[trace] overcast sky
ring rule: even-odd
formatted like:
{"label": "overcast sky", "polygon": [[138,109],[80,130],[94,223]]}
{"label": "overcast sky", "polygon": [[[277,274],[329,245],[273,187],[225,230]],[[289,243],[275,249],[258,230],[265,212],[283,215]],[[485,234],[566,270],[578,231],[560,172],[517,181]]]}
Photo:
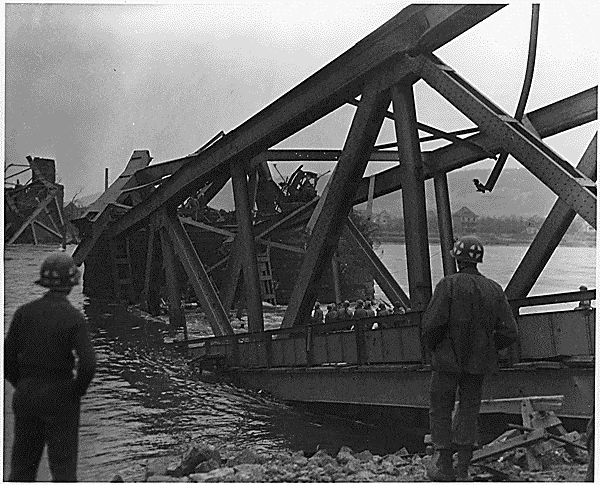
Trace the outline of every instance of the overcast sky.
{"label": "overcast sky", "polygon": [[[221,130],[228,132],[315,72],[401,10],[406,4],[367,2],[250,3],[246,4],[144,5],[6,4],[6,88],[5,163],[23,163],[26,155],[55,158],[58,178],[65,186],[67,202],[78,192],[82,196],[103,190],[104,167],[109,167],[111,182],[122,172],[134,149],[148,149],[157,163],[192,153]],[[521,3],[506,7],[436,52],[442,59],[509,113],[514,114],[524,76],[531,16],[531,4]],[[598,84],[597,41],[598,12],[589,2],[542,3],[536,69],[527,112]],[[344,107],[278,146],[300,148],[341,148],[354,108]],[[473,126],[421,81],[416,86],[418,120],[446,130]],[[584,151],[596,128],[595,123],[545,140],[574,165]],[[394,141],[392,125],[385,123],[379,142]],[[331,165],[305,165],[322,173]],[[382,170],[382,164],[372,165],[369,172]]]}

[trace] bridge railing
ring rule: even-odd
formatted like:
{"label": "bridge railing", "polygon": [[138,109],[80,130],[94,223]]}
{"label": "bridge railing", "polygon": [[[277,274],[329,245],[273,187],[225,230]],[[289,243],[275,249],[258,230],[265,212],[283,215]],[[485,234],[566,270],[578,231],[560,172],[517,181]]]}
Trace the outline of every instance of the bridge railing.
{"label": "bridge railing", "polygon": [[[410,312],[402,315],[393,315],[282,329],[190,340],[177,344],[187,348],[190,356],[195,359],[223,358],[229,367],[252,368],[386,364],[429,364],[429,357],[422,347],[420,335],[421,312]],[[574,356],[593,356],[595,351],[595,308],[539,313],[517,316],[520,338],[520,344],[500,356],[506,365],[522,361],[563,358]],[[595,289],[584,292],[565,293],[515,300],[510,303],[518,315],[518,308],[526,306],[568,302],[589,301],[595,299]]]}

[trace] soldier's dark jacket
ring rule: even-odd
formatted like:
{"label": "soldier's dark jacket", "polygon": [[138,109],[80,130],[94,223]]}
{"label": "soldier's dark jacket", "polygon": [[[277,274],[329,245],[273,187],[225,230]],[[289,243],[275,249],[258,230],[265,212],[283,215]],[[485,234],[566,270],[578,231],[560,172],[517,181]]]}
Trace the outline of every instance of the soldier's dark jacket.
{"label": "soldier's dark jacket", "polygon": [[516,322],[506,297],[500,285],[483,275],[474,267],[466,267],[458,273],[443,278],[437,285],[433,296],[423,317],[423,342],[432,352],[432,368],[437,371],[452,372],[463,372],[473,374],[489,374],[498,370],[497,352],[515,342],[518,337]]}
{"label": "soldier's dark jacket", "polygon": [[84,395],[94,375],[96,362],[94,350],[88,333],[84,316],[68,300],[65,294],[50,291],[40,298],[18,308],[15,313],[5,340],[4,361],[6,378],[14,387],[22,378],[33,378],[44,377],[73,379],[74,360],[73,349],[78,356],[77,375],[73,382],[73,391],[80,396]]}

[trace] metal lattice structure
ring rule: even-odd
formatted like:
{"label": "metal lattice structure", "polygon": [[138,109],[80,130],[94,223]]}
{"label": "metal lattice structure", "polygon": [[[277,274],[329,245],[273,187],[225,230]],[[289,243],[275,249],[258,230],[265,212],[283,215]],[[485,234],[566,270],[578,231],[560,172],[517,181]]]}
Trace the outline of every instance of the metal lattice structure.
{"label": "metal lattice structure", "polygon": [[[286,160],[337,160],[328,188],[318,200],[310,201],[291,218],[311,209],[310,236],[299,275],[283,320],[282,330],[301,327],[309,318],[325,267],[329,267],[344,230],[360,249],[380,286],[392,301],[401,301],[413,310],[410,320],[417,325],[432,293],[424,181],[434,179],[442,255],[447,256],[453,239],[447,173],[487,158],[497,158],[500,162],[486,189],[490,190],[509,153],[560,197],[514,274],[506,290],[512,301],[525,298],[577,213],[595,229],[596,225],[596,134],[576,167],[561,157],[542,139],[597,119],[597,86],[526,114],[523,102],[513,118],[432,53],[437,49],[498,11],[503,5],[467,5],[414,5],[406,8],[367,37],[234,130],[187,157],[151,166],[149,152],[135,152],[125,171],[97,203],[84,222],[86,237],[73,255],[79,265],[104,241],[128,238],[143,228],[148,240],[143,292],[138,295],[149,307],[155,306],[157,261],[162,255],[168,279],[174,286],[176,267],[180,262],[217,337],[234,335],[227,314],[241,273],[246,290],[249,335],[265,335],[256,251],[256,241],[269,242],[269,229],[258,234],[252,218],[257,179],[268,169],[267,162]],[[194,246],[176,209],[190,196],[200,193],[209,201],[231,178],[233,187],[238,231],[228,266],[229,281],[219,293],[212,283],[200,250]],[[402,289],[347,218],[353,206],[395,191],[402,191],[406,239],[408,290]],[[347,103],[357,107],[342,150],[284,150],[271,147]],[[478,126],[450,134],[417,122],[413,85],[421,79]],[[236,365],[243,367],[269,367],[286,359],[273,350],[276,340],[252,351],[272,353],[259,366],[256,355],[236,351]],[[385,118],[394,121],[397,149],[391,150],[374,146]],[[363,177],[368,163],[374,160],[398,161],[397,166],[367,178]],[[421,142],[441,138],[451,142],[441,148],[423,152]],[[358,365],[366,358],[357,335],[355,352]],[[444,274],[455,272],[454,261],[444,256]],[[170,296],[172,307],[178,307],[178,291],[173,287]],[[421,353],[405,357],[411,362],[428,360]],[[180,322],[186,317],[175,308],[170,317]],[[308,350],[302,365],[312,365]],[[420,141],[419,130],[430,134]],[[239,343],[224,339],[234,348]]]}

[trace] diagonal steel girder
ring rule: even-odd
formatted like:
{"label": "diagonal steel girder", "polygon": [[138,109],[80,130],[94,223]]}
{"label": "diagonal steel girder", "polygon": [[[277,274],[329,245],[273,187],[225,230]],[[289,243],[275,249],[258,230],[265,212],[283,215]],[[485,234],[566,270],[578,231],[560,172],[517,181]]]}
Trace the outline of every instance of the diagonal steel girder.
{"label": "diagonal steel girder", "polygon": [[370,266],[375,280],[384,293],[394,305],[399,301],[406,307],[410,307],[410,300],[408,296],[401,287],[373,250],[371,246],[364,236],[356,226],[349,216],[346,221],[346,232],[349,236],[349,240],[363,255],[366,259],[366,263]]}
{"label": "diagonal steel girder", "polygon": [[324,269],[329,263],[338,245],[338,241],[353,203],[352,198],[346,196],[355,192],[367,166],[370,154],[383,122],[385,112],[391,101],[390,91],[380,91],[379,78],[373,78],[365,88],[358,108],[353,119],[340,159],[330,180],[330,186],[307,247],[307,252],[304,258],[281,325],[284,328],[301,325],[306,321],[314,304]]}
{"label": "diagonal steel girder", "polygon": [[[594,87],[528,113],[526,117],[543,139],[593,121],[597,119],[597,109],[598,87]],[[472,146],[452,144],[432,151],[422,152],[425,179],[433,177],[435,172],[449,172],[487,158],[483,151],[473,148],[477,144],[486,152],[498,153],[501,149],[499,141],[483,133],[466,138],[472,142]],[[375,174],[375,184],[374,197],[379,197],[401,189],[399,173],[400,167],[394,167]],[[369,180],[363,179],[355,197],[355,205],[367,201],[368,195]],[[396,152],[387,152],[391,155],[397,156]]]}
{"label": "diagonal steel girder", "polygon": [[[514,273],[505,290],[507,297],[511,299],[525,298],[529,293],[575,217],[576,213],[562,200],[558,199],[547,216],[523,258]],[[592,180],[596,180],[597,168],[597,132],[576,167]]]}
{"label": "diagonal steel girder", "polygon": [[362,40],[350,49],[204,151],[197,155],[186,157],[183,165],[142,203],[132,209],[114,225],[110,232],[112,237],[139,224],[152,213],[164,205],[176,206],[201,186],[215,169],[221,168],[231,163],[241,163],[254,157],[345,104],[347,100],[360,95],[366,81],[381,70],[386,71],[388,87],[400,81],[410,73],[398,59],[418,48],[435,50],[499,10],[503,5],[474,5],[411,5]]}
{"label": "diagonal steel girder", "polygon": [[458,75],[454,70],[432,55],[420,55],[414,59],[414,69],[426,82],[475,123],[489,136],[496,139],[504,148],[564,201],[592,226],[596,228],[596,202],[595,183],[563,159],[516,120],[497,106]]}
{"label": "diagonal steel girder", "polygon": [[190,238],[176,214],[169,215],[166,209],[160,209],[159,214],[159,222],[166,230],[175,252],[183,266],[198,298],[215,336],[234,335],[228,316],[223,307],[215,289],[196,251]]}

